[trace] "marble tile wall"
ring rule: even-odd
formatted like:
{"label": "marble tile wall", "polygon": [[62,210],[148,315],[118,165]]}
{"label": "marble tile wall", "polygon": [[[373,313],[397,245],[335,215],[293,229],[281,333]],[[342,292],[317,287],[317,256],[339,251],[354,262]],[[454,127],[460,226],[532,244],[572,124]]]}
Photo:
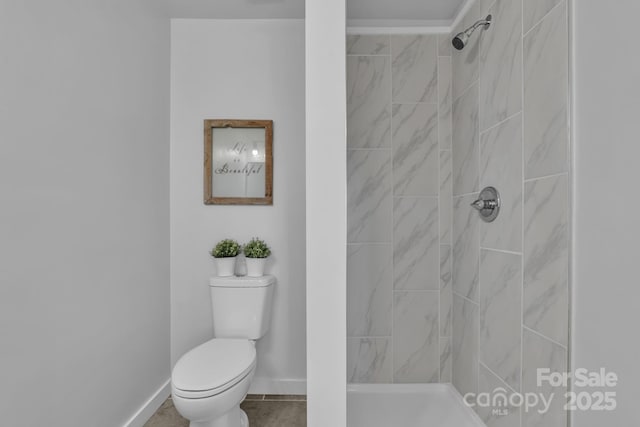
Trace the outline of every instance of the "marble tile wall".
{"label": "marble tile wall", "polygon": [[[452,381],[461,393],[504,389],[511,392],[555,393],[556,397],[545,415],[512,407],[501,414],[483,408],[477,411],[489,427],[565,427],[568,419],[560,400],[565,396],[562,389],[539,388],[536,383],[536,370],[543,367],[562,372],[566,369],[569,349],[569,268],[570,198],[569,165],[568,19],[566,0],[477,0],[455,32],[490,13],[494,16],[491,29],[477,32],[463,51],[452,50],[452,85],[451,180],[452,184],[451,265],[440,270],[451,273],[452,298],[451,305],[452,327],[451,351]],[[491,224],[484,223],[469,206],[482,188],[490,185],[499,189],[503,203],[500,217]],[[447,49],[446,43],[440,40],[440,50]],[[448,171],[441,160],[441,171]]]}
{"label": "marble tile wall", "polygon": [[452,377],[452,240],[453,186],[452,163],[452,74],[451,51],[445,37],[434,35],[369,35],[347,37],[348,118],[348,297],[348,344],[347,381],[355,383],[399,383],[450,382]]}

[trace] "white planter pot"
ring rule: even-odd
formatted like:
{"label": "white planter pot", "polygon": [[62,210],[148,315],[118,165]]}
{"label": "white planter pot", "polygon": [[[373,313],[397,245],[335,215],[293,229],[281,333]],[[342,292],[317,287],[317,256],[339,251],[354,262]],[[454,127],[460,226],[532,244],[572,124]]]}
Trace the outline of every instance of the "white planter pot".
{"label": "white planter pot", "polygon": [[260,277],[264,275],[265,266],[267,258],[246,258],[247,276],[252,277]]}
{"label": "white planter pot", "polygon": [[217,269],[217,275],[223,277],[234,276],[235,272],[236,257],[228,257],[224,258],[215,258]]}

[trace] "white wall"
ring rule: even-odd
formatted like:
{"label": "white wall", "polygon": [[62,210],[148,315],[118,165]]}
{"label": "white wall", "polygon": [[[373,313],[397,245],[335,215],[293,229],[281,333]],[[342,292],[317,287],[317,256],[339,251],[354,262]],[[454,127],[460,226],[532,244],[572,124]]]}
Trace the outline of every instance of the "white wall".
{"label": "white wall", "polygon": [[[218,240],[229,237],[245,242],[254,236],[265,238],[274,252],[268,271],[278,277],[270,332],[258,344],[258,365],[252,392],[285,393],[304,392],[305,364],[305,211],[304,22],[300,20],[237,21],[231,20],[172,20],[171,110],[171,258],[172,362],[195,346],[211,338],[213,333],[208,281],[215,272],[214,263],[208,252]],[[203,119],[274,119],[274,206],[204,206],[203,201]]]}
{"label": "white wall", "polygon": [[2,339],[0,354],[0,424],[8,426],[121,426],[169,379],[169,240],[168,145],[169,23],[152,0],[75,1],[7,0],[0,2],[0,332]]}
{"label": "white wall", "polygon": [[600,2],[574,0],[575,80],[575,164],[575,218],[573,367],[595,369],[602,367],[617,373],[620,379],[617,394],[618,408],[612,412],[577,412],[574,417],[574,427],[625,426],[640,425],[640,414],[637,403],[638,397],[640,346],[636,326],[640,321],[638,275],[640,228],[638,221],[640,206],[637,190],[640,179],[640,147],[638,136],[640,132],[640,58],[637,54],[638,44],[636,28],[640,5],[636,0],[620,0],[613,6],[605,6]]}
{"label": "white wall", "polygon": [[347,182],[346,159],[346,83],[345,0],[307,0],[305,28],[306,52],[306,125],[307,253],[307,363],[308,393],[307,416],[309,427],[344,427],[346,423],[346,252],[347,227],[346,188]]}

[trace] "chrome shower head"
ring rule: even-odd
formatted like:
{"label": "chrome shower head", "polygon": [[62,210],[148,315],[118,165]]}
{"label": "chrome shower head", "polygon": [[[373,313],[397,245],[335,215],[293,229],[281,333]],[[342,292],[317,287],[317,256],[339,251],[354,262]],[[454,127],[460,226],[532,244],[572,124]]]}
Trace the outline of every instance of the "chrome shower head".
{"label": "chrome shower head", "polygon": [[452,42],[454,47],[458,50],[462,50],[464,48],[468,41],[469,37],[465,32],[458,33]]}
{"label": "chrome shower head", "polygon": [[485,30],[489,28],[491,24],[492,19],[492,15],[488,15],[484,20],[480,20],[475,23],[470,27],[464,31],[457,34],[452,41],[453,46],[458,50],[462,50],[468,42],[470,37],[473,33],[478,27],[483,26]]}

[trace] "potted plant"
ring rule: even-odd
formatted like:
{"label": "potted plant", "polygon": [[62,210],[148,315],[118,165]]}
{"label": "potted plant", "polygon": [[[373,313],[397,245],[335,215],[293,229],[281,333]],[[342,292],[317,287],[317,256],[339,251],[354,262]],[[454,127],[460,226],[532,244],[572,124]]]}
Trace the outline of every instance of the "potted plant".
{"label": "potted plant", "polygon": [[234,239],[224,239],[216,244],[210,253],[216,259],[217,270],[218,276],[233,276],[235,272],[235,268],[236,258],[240,251],[240,245]]}
{"label": "potted plant", "polygon": [[264,241],[254,237],[250,242],[244,245],[243,250],[246,258],[247,276],[252,277],[260,277],[264,274],[266,259],[271,255],[271,251],[267,244]]}

